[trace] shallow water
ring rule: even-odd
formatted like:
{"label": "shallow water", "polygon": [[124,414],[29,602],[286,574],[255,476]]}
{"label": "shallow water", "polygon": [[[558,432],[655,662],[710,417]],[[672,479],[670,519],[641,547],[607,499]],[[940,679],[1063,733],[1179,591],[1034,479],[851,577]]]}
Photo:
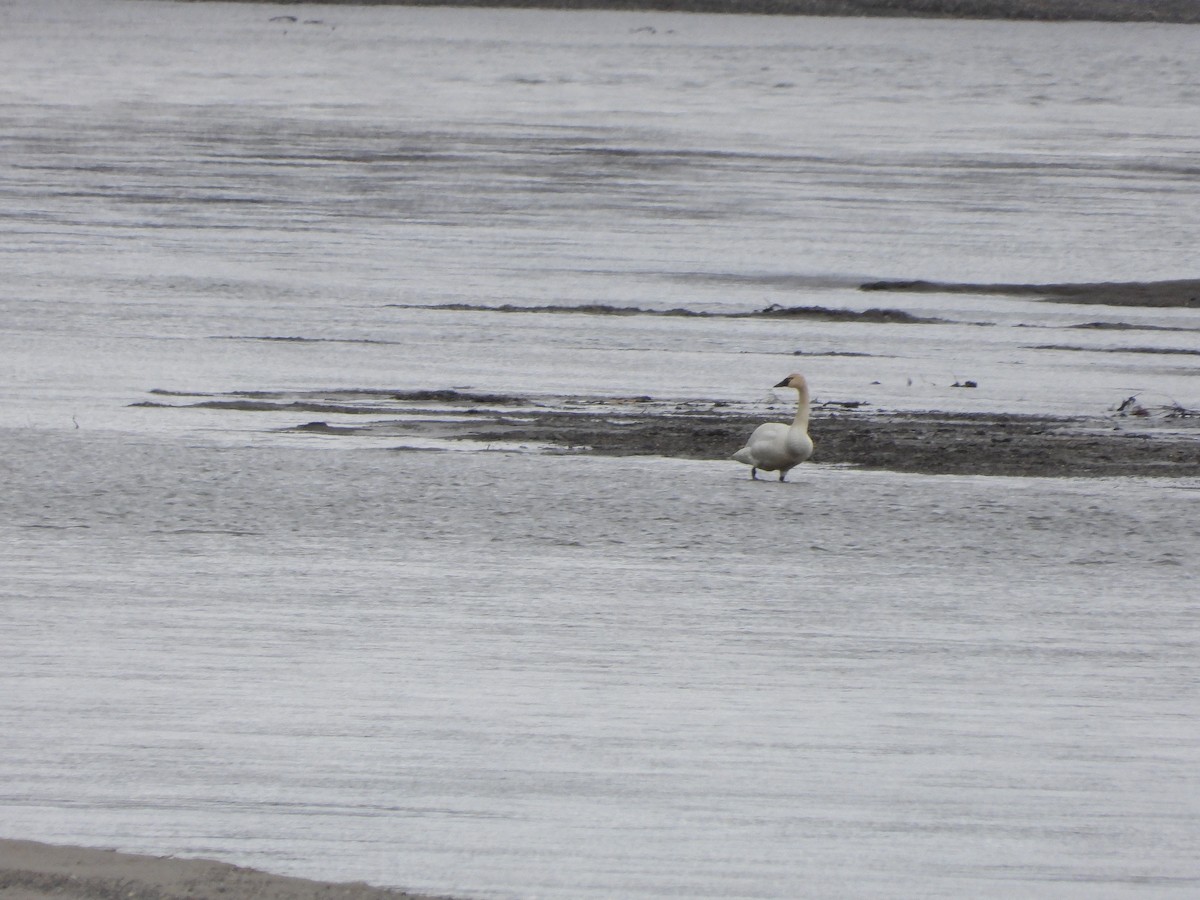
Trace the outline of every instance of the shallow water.
{"label": "shallow water", "polygon": [[[531,447],[284,432],[314,415],[187,407],[197,396],[252,391],[469,389],[518,393],[538,403],[623,395],[714,402],[780,415],[766,387],[796,367],[810,374],[819,400],[863,400],[880,409],[971,409],[1104,416],[1128,395],[1200,408],[1194,355],[1200,310],[1086,308],[999,297],[861,294],[855,285],[873,276],[991,281],[1144,280],[1191,276],[1200,231],[1192,28],[861,21],[499,11],[96,2],[4,4],[4,267],[0,293],[0,457],[3,461],[0,832],[10,836],[220,858],[282,872],[478,897],[1190,896],[1197,891],[1197,752],[1196,487],[1193,482],[922,477],[809,465],[788,484],[750,482],[736,463],[553,455]],[[744,311],[768,306],[893,307],[950,322],[921,325],[432,310],[441,302]],[[1075,328],[1095,321],[1135,325],[1120,331]]]}
{"label": "shallow water", "polygon": [[1195,491],[1166,484],[927,478],[815,468],[794,485],[734,479],[725,464],[476,453],[411,453],[190,445],[78,434],[40,440],[4,435],[19,481],[5,543],[10,697],[4,707],[7,828],[39,837],[226,857],[280,870],[490,896],[791,896],[815,894],[1066,894],[1097,883],[1115,895],[1126,881],[1194,890],[1196,617],[1186,586],[1197,573]]}

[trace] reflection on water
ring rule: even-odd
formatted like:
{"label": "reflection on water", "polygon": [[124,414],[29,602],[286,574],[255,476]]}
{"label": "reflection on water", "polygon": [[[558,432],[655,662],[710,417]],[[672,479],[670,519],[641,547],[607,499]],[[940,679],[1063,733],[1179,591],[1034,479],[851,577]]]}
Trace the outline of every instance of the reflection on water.
{"label": "reflection on water", "polygon": [[[728,404],[777,415],[766,386],[803,367],[820,400],[861,401],[880,409],[980,409],[1099,416],[1130,395],[1200,408],[1191,346],[1200,311],[1047,305],[1028,298],[860,294],[867,276],[990,282],[1144,280],[1191,276],[1197,235],[1195,80],[1189,28],[321,7],[286,24],[261,5],[21,2],[5,34],[5,277],[0,287],[3,621],[0,788],[5,835],[221,858],[291,873],[485,897],[969,896],[1196,893],[1196,747],[1191,731],[1198,635],[1186,588],[1198,575],[1194,484],[925,477],[807,466],[788,484],[750,482],[736,463],[552,455],[500,445],[455,445],[296,431],[312,410],[189,404],[204,397],[340,396],[365,405],[415,391]],[[602,305],[742,314],[774,304],[863,310],[885,305],[934,322],[493,313],[479,307]]]}

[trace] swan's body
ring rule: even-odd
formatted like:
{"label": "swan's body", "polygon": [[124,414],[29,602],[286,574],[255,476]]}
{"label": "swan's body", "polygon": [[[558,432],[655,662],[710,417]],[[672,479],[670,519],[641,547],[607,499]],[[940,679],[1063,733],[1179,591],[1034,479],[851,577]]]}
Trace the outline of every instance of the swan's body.
{"label": "swan's body", "polygon": [[798,391],[799,399],[798,408],[793,422],[790,426],[782,423],[766,423],[756,428],[743,448],[733,455],[734,460],[751,466],[751,479],[757,479],[757,470],[779,471],[779,481],[784,481],[788,471],[811,456],[813,451],[813,443],[808,434],[810,406],[810,395],[806,380],[802,375],[792,374],[774,387],[790,387]]}

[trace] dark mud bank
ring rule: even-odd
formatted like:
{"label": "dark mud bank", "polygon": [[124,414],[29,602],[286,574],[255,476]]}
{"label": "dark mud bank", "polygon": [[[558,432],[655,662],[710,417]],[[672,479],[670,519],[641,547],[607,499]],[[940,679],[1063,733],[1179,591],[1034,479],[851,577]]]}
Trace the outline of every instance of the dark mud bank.
{"label": "dark mud bank", "polygon": [[1092,20],[1097,21],[1200,22],[1200,10],[1194,0],[327,0],[327,5],[387,5],[580,9],[595,9],[733,14],[949,18],[984,18],[1044,21]]}
{"label": "dark mud bank", "polygon": [[[981,414],[914,413],[877,414],[850,412],[814,416],[810,429],[816,446],[812,462],[852,465],[867,468],[931,474],[1025,476],[1200,476],[1200,436],[1156,435],[1103,420],[1091,421]],[[547,413],[526,424],[508,427],[501,422],[474,429],[464,437],[547,443],[576,451],[613,455],[656,455],[698,459],[724,459],[738,449],[752,429],[770,417],[703,414],[652,415],[615,424],[601,416]]]}
{"label": "dark mud bank", "polygon": [[1200,308],[1200,279],[1182,279],[1168,281],[1146,282],[1059,283],[1040,284],[987,283],[953,283],[917,280],[894,280],[869,282],[861,285],[859,290],[884,292],[915,293],[990,294],[1026,297],[1054,302],[1129,307],[1178,308]]}
{"label": "dark mud bank", "polygon": [[[572,398],[532,398],[446,389],[425,391],[342,390],[185,395],[157,390],[155,399],[134,405],[164,409],[207,409],[240,416],[266,412],[294,416],[295,423],[280,430],[326,437],[367,436],[394,443],[395,449],[413,449],[417,440],[494,442],[496,450],[531,445],[553,452],[623,456],[644,455],[710,460],[729,459],[759,423],[788,418],[790,411],[749,412],[718,401],[669,402],[647,397]],[[1117,476],[1200,477],[1200,413],[1179,406],[1148,408],[1132,396],[1108,415],[1085,418],[1060,418],[989,413],[899,412],[871,409],[857,401],[823,403],[814,409],[810,430],[816,446],[813,462],[927,474],[1074,477]],[[338,418],[312,420],[313,415]]]}

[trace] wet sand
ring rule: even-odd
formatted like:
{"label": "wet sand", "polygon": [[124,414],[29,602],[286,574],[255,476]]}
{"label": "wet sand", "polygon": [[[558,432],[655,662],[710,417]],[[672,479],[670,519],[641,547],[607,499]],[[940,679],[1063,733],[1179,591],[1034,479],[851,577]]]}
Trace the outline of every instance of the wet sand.
{"label": "wet sand", "polygon": [[376,888],[361,883],[337,884],[280,876],[209,860],[131,855],[107,850],[51,845],[27,841],[0,840],[0,896],[7,900],[127,900],[179,900],[223,896],[240,900],[391,900],[433,900],[427,896]]}

